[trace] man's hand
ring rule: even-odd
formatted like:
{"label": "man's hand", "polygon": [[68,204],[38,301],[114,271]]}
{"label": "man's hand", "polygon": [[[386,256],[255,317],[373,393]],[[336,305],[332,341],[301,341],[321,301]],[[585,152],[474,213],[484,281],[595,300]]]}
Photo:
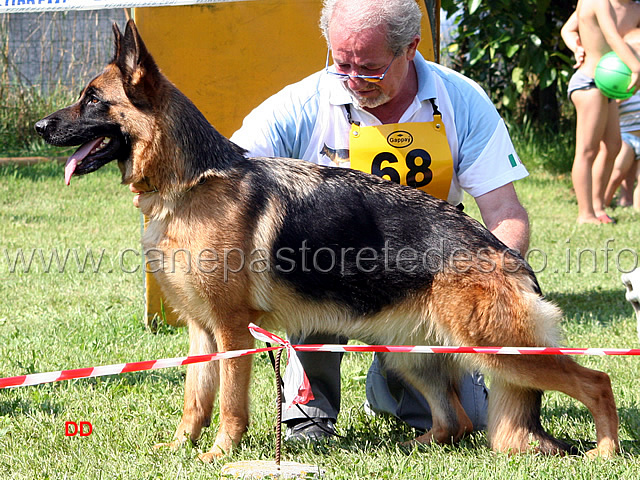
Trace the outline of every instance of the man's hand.
{"label": "man's hand", "polygon": [[140,196],[144,194],[153,193],[157,192],[157,190],[149,184],[146,180],[142,180],[142,181],[131,184],[129,186],[130,191],[136,195],[133,198],[133,203],[136,208],[140,208],[139,201],[140,203]]}
{"label": "man's hand", "polygon": [[134,184],[130,184],[129,187],[131,192],[135,194],[133,198],[133,203],[136,208],[139,208],[139,197],[142,192],[143,194],[143,191],[138,189]]}

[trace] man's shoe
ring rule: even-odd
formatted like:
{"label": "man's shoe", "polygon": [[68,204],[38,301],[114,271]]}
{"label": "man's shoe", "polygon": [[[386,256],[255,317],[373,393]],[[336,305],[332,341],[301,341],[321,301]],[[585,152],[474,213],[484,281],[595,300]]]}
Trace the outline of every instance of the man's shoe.
{"label": "man's shoe", "polygon": [[285,441],[305,441],[315,443],[331,438],[336,434],[334,424],[332,420],[327,418],[314,418],[312,419],[300,419],[286,422],[287,427],[285,437]]}
{"label": "man's shoe", "polygon": [[379,415],[372,407],[368,400],[365,400],[363,404],[363,408],[364,412],[367,416],[374,417]]}

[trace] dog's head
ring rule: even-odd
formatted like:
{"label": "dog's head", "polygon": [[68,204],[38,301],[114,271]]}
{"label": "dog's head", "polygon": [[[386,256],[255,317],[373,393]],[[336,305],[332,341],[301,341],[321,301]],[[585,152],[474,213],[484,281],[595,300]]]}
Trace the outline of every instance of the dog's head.
{"label": "dog's head", "polygon": [[83,90],[77,102],[50,115],[35,124],[35,129],[48,143],[58,146],[80,146],[68,160],[65,169],[65,180],[68,185],[72,176],[90,173],[117,159],[125,183],[140,181],[144,176],[144,164],[134,165],[134,158],[144,158],[144,154],[153,148],[155,130],[158,114],[150,100],[152,90],[157,98],[165,79],[161,74],[139,35],[134,22],[130,19],[123,35],[115,23],[113,27],[115,38],[115,55],[104,71],[92,80]]}

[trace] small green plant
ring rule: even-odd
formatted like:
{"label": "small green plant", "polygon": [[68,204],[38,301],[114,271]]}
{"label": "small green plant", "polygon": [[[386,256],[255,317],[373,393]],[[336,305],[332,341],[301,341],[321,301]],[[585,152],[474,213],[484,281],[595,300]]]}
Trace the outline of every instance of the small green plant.
{"label": "small green plant", "polygon": [[543,170],[552,174],[565,174],[571,172],[575,147],[575,123],[573,118],[566,118],[562,120],[557,128],[552,128],[539,122],[527,121],[518,121],[509,116],[506,121],[511,136],[517,151],[522,161],[529,170]]}

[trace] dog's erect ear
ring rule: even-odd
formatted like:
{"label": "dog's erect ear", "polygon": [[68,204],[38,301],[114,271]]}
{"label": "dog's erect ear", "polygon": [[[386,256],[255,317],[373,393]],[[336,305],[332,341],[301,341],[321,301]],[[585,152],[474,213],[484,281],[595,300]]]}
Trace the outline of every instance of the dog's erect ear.
{"label": "dog's erect ear", "polygon": [[114,57],[111,63],[114,63],[116,59],[119,55],[120,49],[121,49],[122,37],[121,31],[119,30],[118,25],[114,22],[112,26],[113,31],[114,35],[114,42],[115,50]]}
{"label": "dog's erect ear", "polygon": [[116,33],[116,57],[115,62],[124,75],[133,75],[138,68],[145,66],[146,59],[149,55],[145,45],[140,36],[133,20],[129,20],[126,25],[124,36],[121,35],[119,40]]}
{"label": "dog's erect ear", "polygon": [[112,62],[118,67],[122,74],[125,91],[130,100],[138,107],[142,108],[148,104],[149,93],[157,90],[160,74],[157,65],[145,46],[133,20],[128,20],[123,36],[118,28],[114,23],[115,49],[115,56]]}

